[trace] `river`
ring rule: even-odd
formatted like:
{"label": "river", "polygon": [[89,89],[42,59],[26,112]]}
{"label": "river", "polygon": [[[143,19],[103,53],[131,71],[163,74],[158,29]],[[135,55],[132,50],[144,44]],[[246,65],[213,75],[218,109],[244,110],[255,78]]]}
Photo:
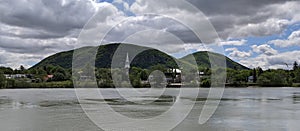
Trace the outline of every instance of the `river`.
{"label": "river", "polygon": [[[266,130],[275,131],[300,130],[300,88],[226,88],[221,101],[216,111],[208,121],[204,124],[198,124],[199,116],[209,89],[201,89],[197,99],[195,99],[196,105],[185,119],[172,130],[176,131],[223,130],[221,131]],[[81,104],[78,100],[74,89],[4,89],[0,91],[0,126],[2,131],[83,131],[87,130],[92,131],[96,131],[101,130],[84,112],[80,105]],[[124,116],[135,119],[144,119],[157,116],[172,107],[177,98],[179,89],[167,89],[167,93],[157,100],[144,105],[123,101],[118,96],[114,95],[115,89],[101,89],[102,94],[105,96],[105,100],[97,99],[94,96],[86,95],[84,104],[96,110],[100,103],[104,102],[109,105],[117,112]],[[145,97],[139,100],[147,103],[151,98]],[[184,89],[193,92],[194,89]],[[131,89],[122,89],[130,92]],[[188,99],[188,95],[182,98]],[[93,90],[91,89],[81,89],[84,90]],[[159,126],[159,124],[154,126]]]}

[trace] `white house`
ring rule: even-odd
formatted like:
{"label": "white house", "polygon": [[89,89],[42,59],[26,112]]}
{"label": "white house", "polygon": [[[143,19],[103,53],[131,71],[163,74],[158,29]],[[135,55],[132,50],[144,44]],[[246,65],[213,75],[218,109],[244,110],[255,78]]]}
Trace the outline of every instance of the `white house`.
{"label": "white house", "polygon": [[254,76],[249,76],[248,78],[248,82],[254,82]]}
{"label": "white house", "polygon": [[3,75],[7,78],[5,79],[12,79],[23,78],[27,78],[27,75],[25,74],[5,74]]}

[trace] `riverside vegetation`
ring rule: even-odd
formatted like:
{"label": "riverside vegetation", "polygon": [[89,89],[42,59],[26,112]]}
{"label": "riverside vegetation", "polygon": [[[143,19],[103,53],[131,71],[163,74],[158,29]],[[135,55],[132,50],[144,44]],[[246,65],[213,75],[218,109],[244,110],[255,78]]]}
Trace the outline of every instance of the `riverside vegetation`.
{"label": "riverside vegetation", "polygon": [[[224,73],[226,72],[218,72],[220,69],[211,69],[210,66],[209,55],[214,55],[214,58],[218,59],[225,58],[227,64],[226,73],[226,86],[237,87],[257,86],[268,87],[299,86],[300,86],[300,68],[297,62],[293,63],[293,70],[273,69],[263,70],[259,67],[252,69],[250,69],[220,54],[208,52],[197,52],[184,57],[180,59],[176,59],[160,51],[155,49],[127,44],[124,45],[131,50],[143,49],[144,51],[136,56],[131,61],[129,72],[129,76],[132,86],[138,88],[145,87],[149,87],[148,78],[151,73],[156,70],[159,70],[163,72],[168,72],[169,69],[175,69],[179,67],[175,64],[178,62],[186,64],[190,64],[193,56],[197,63],[199,72],[201,72],[201,76],[198,84],[202,87],[210,87],[211,83],[211,79],[210,76],[212,72]],[[55,54],[43,60],[34,66],[26,70],[22,65],[19,69],[14,70],[8,67],[0,67],[0,88],[73,88],[73,84],[72,79],[81,79],[74,77],[77,74],[72,74],[72,59],[74,50]],[[122,70],[118,69],[110,69],[112,58],[112,52],[115,52],[120,44],[111,44],[109,45],[105,45],[98,48],[94,70],[97,83],[99,88],[112,88],[114,85],[111,74],[112,70],[116,73],[122,74]],[[10,76],[15,76],[22,73],[22,77],[8,78]],[[176,73],[172,72],[171,77],[175,77]],[[195,70],[189,70],[190,73],[195,73]],[[123,65],[126,63],[121,61],[119,65]],[[85,50],[89,47],[86,47],[81,50]],[[121,53],[120,56],[127,56]],[[192,83],[196,83],[196,81],[191,81]]]}

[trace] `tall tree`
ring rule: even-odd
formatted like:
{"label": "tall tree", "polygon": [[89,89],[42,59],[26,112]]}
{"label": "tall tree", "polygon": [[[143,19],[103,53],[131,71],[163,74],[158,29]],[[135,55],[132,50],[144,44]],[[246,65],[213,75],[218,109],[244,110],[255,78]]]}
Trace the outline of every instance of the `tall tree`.
{"label": "tall tree", "polygon": [[300,70],[299,69],[294,71],[293,70],[294,79],[293,77],[293,82],[298,83],[300,83]]}
{"label": "tall tree", "polygon": [[258,72],[257,76],[259,77],[263,72],[262,68],[260,67],[257,68]]}
{"label": "tall tree", "polygon": [[3,73],[0,71],[0,88],[5,88],[6,84],[6,79]]}
{"label": "tall tree", "polygon": [[293,65],[293,70],[297,70],[299,67],[298,68],[298,63],[295,61]]}
{"label": "tall tree", "polygon": [[22,64],[20,67],[21,72],[24,72],[25,70],[25,68]]}
{"label": "tall tree", "polygon": [[149,75],[148,71],[145,69],[143,71],[142,69],[140,76],[141,76],[141,80],[147,80]]}
{"label": "tall tree", "polygon": [[257,81],[257,75],[255,67],[253,70],[253,75],[252,73],[253,77],[253,82],[256,83]]}
{"label": "tall tree", "polygon": [[20,71],[18,71],[22,74],[26,74],[27,73],[27,69],[22,65],[20,67]]}

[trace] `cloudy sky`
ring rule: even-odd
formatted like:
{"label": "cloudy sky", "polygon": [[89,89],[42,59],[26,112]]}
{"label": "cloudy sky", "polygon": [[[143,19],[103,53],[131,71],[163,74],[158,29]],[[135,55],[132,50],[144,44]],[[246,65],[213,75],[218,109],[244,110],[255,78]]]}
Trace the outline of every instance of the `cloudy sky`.
{"label": "cloudy sky", "polygon": [[[100,37],[105,36],[104,42],[108,43],[124,41],[146,46],[157,48],[170,54],[176,57],[180,57],[188,53],[204,50],[215,51],[208,47],[193,33],[189,27],[169,17],[160,15],[165,14],[190,21],[196,25],[202,23],[198,18],[200,12],[202,12],[216,30],[221,41],[217,42],[218,45],[224,48],[225,55],[251,68],[260,66],[265,69],[270,68],[287,68],[285,63],[291,65],[295,61],[300,62],[300,1],[268,0],[262,0],[258,1],[250,0],[187,0],[191,5],[195,6],[198,10],[197,12],[184,4],[182,0],[0,0],[0,66],[5,66],[16,68],[22,65],[29,67],[35,64],[44,58],[58,52],[69,50],[82,46],[99,45]],[[87,31],[85,42],[79,42],[78,37],[83,28]],[[143,15],[143,13],[154,13],[151,15]],[[97,17],[95,21],[89,19]]]}

